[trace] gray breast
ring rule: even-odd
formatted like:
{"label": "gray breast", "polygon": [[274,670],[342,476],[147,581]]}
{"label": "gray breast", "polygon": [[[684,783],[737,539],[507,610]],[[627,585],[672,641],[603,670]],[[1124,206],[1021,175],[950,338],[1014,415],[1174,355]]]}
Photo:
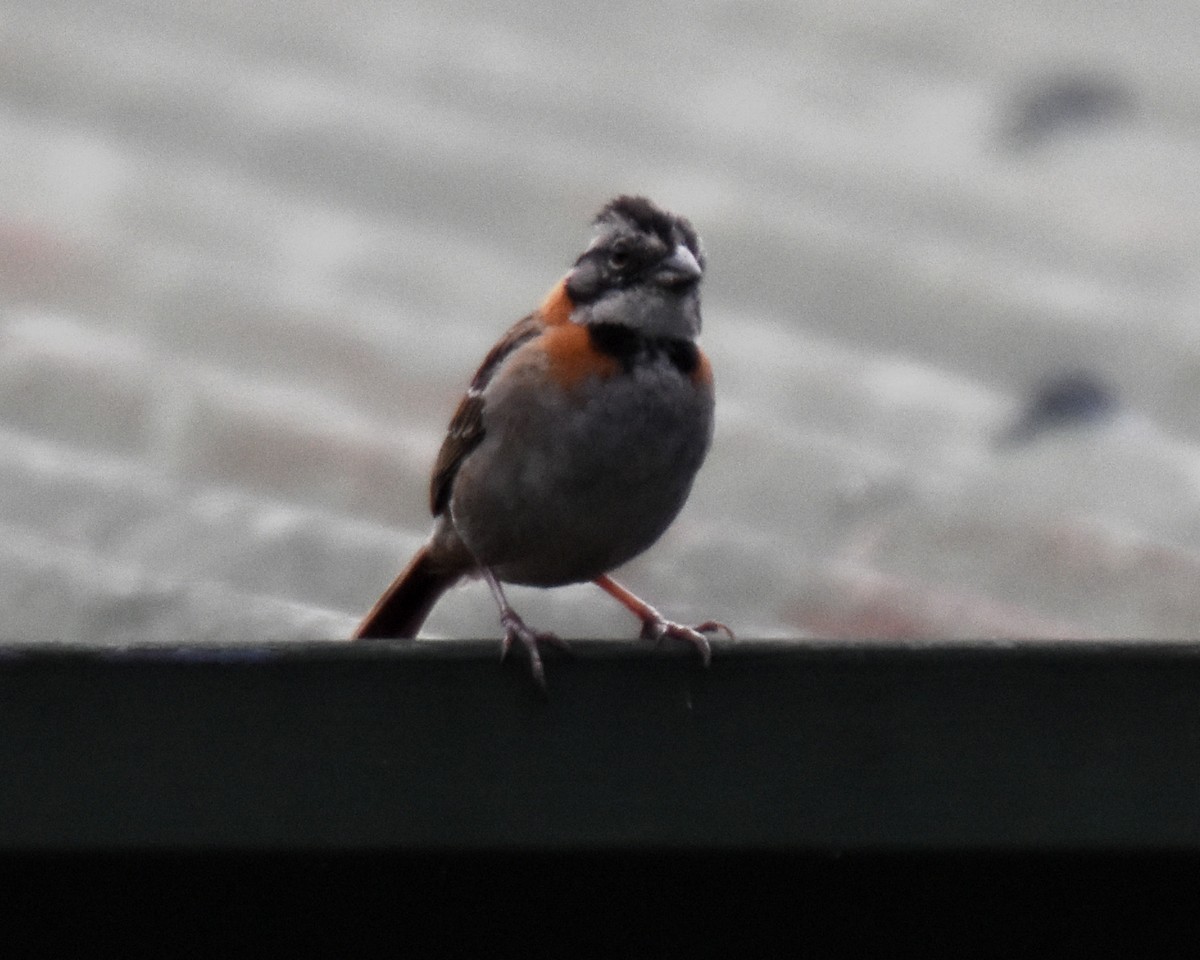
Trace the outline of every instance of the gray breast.
{"label": "gray breast", "polygon": [[709,386],[695,383],[680,370],[686,359],[657,348],[606,381],[589,381],[556,402],[521,403],[527,391],[511,391],[497,409],[489,410],[486,438],[464,466],[456,482],[450,509],[457,529],[475,556],[505,581],[545,586],[588,580],[631,559],[654,542],[682,508],[712,438],[713,396]]}

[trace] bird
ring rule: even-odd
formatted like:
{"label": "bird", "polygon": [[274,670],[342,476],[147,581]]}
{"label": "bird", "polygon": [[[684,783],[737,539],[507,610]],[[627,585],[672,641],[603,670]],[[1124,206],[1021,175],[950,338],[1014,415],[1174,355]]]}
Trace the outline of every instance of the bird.
{"label": "bird", "polygon": [[455,411],[433,467],[428,499],[434,525],[427,539],[358,625],[352,639],[414,638],[443,593],[467,577],[485,580],[500,610],[502,660],[516,643],[527,653],[535,683],[546,690],[540,645],[568,646],[554,634],[531,629],[508,602],[502,583],[548,588],[591,581],[640,619],[642,639],[673,639],[692,644],[707,667],[712,653],[706,634],[732,630],[713,619],[692,627],[673,622],[611,577],[610,572],[654,545],[682,509],[712,442],[715,404],[712,365],[696,341],[701,331],[700,287],[707,261],[698,234],[687,218],[670,213],[643,196],[619,195],[604,205],[593,220],[594,238],[534,310],[511,326],[487,353]]}

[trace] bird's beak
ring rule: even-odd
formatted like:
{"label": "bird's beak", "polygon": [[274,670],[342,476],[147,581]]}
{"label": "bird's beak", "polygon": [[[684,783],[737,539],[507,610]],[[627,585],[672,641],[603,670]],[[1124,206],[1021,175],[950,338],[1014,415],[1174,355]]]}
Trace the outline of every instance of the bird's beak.
{"label": "bird's beak", "polygon": [[656,281],[665,286],[681,286],[694,283],[701,278],[703,271],[695,256],[687,246],[679,244],[669,257],[665,258],[659,265],[654,275]]}

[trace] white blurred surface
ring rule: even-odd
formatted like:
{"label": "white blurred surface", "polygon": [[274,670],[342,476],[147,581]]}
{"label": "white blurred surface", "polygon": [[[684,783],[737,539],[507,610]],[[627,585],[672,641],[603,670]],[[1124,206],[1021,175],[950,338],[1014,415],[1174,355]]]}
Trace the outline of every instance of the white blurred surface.
{"label": "white blurred surface", "polygon": [[[744,636],[1190,636],[1200,633],[1200,179],[1200,63],[1193,48],[1200,13],[1188,2],[836,3],[375,3],[368,0],[186,3],[9,1],[0,18],[0,492],[0,639],[61,641],[246,640],[345,636],[427,531],[427,474],[455,400],[494,337],[534,305],[588,240],[590,215],[616,192],[642,192],[692,218],[708,246],[704,342],[716,368],[719,396],[717,442],[686,510],[662,542],[620,574],[630,586],[676,619],[723,619]],[[1011,451],[993,445],[1044,377],[1086,368],[1120,397],[1115,419],[1053,431]],[[512,592],[527,620],[567,636],[632,636],[636,625],[595,588]],[[488,591],[476,584],[449,595],[428,624],[432,635],[493,635],[499,631]]]}

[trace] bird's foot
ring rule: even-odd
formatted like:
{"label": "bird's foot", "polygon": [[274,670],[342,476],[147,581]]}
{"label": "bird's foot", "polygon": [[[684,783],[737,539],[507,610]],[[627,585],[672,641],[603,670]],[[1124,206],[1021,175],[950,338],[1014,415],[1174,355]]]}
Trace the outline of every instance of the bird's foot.
{"label": "bird's foot", "polygon": [[711,620],[692,627],[669,621],[658,615],[644,619],[641,634],[642,639],[660,642],[667,637],[692,644],[700,654],[704,666],[709,667],[711,660],[711,646],[705,633],[724,631],[730,639],[736,639],[731,629],[724,624]]}
{"label": "bird's foot", "polygon": [[553,633],[536,631],[527,626],[518,614],[509,608],[501,612],[501,620],[505,633],[501,643],[501,661],[505,660],[515,640],[528,652],[533,680],[544,694],[546,690],[545,673],[539,646],[543,644],[553,646],[570,653],[570,647],[566,642]]}

